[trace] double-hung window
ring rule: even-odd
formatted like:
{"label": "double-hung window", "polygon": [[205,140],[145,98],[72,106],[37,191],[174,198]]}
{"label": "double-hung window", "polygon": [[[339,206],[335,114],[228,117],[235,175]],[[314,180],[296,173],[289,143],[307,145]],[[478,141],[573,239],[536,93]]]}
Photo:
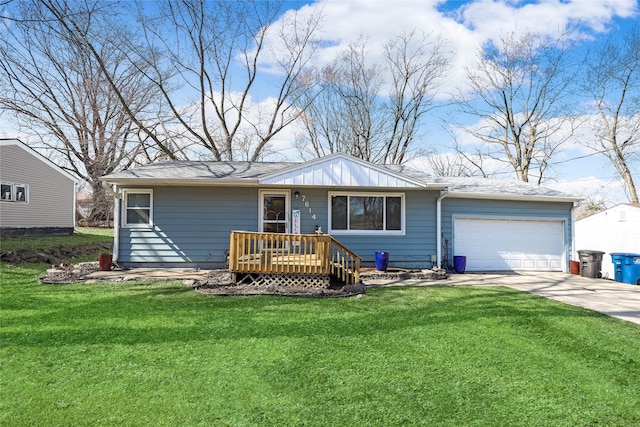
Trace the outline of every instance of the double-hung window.
{"label": "double-hung window", "polygon": [[152,190],[137,190],[125,190],[123,194],[124,203],[123,204],[123,225],[127,228],[148,228],[153,226],[153,194]]}
{"label": "double-hung window", "polygon": [[27,187],[26,185],[18,184],[14,184],[15,201],[20,202],[27,202]]}
{"label": "double-hung window", "polygon": [[12,201],[14,200],[13,193],[13,185],[9,183],[2,182],[0,186],[0,200],[5,201]]}
{"label": "double-hung window", "polygon": [[330,198],[330,222],[329,233],[340,234],[404,234],[404,195],[395,193],[381,194],[363,194],[331,193]]}

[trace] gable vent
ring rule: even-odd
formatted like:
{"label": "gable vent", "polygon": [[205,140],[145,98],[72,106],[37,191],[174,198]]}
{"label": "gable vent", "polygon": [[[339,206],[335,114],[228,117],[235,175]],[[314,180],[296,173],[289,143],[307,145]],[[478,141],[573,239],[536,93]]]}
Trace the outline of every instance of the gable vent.
{"label": "gable vent", "polygon": [[623,222],[626,221],[626,211],[622,210],[620,211],[619,212],[619,216],[618,220],[619,222]]}

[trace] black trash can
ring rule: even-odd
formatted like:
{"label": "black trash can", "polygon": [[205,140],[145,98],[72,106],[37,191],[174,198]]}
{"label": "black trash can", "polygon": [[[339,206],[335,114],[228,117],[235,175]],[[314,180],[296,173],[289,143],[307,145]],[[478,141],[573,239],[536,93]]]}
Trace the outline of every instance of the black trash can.
{"label": "black trash can", "polygon": [[595,278],[601,278],[602,258],[605,252],[600,251],[588,250],[578,250],[580,261],[580,274],[582,277]]}

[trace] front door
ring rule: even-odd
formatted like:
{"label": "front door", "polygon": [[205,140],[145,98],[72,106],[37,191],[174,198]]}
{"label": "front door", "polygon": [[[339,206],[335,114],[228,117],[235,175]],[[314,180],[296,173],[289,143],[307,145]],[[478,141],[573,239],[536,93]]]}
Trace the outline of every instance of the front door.
{"label": "front door", "polygon": [[285,191],[268,191],[264,190],[260,192],[261,204],[260,222],[259,227],[261,232],[284,233],[288,233],[289,229],[288,221],[289,201],[289,192]]}

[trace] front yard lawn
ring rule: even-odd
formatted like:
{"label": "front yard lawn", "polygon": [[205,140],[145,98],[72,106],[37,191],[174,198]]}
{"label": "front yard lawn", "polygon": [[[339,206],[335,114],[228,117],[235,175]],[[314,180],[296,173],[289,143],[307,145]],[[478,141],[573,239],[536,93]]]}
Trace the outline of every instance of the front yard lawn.
{"label": "front yard lawn", "polygon": [[70,246],[96,242],[113,243],[113,229],[103,228],[76,227],[73,234],[69,236],[49,236],[27,237],[23,236],[19,237],[5,238],[0,239],[0,250],[7,251],[11,251],[21,249],[29,249],[38,250],[63,245]]}
{"label": "front yard lawn", "polygon": [[45,265],[1,265],[0,322],[0,425],[15,426],[181,425],[226,426],[507,426],[640,425],[640,326],[507,288],[443,287],[371,288],[363,298],[317,299],[274,297],[218,297],[201,295],[177,282],[59,285],[38,285],[35,278],[44,273]]}

